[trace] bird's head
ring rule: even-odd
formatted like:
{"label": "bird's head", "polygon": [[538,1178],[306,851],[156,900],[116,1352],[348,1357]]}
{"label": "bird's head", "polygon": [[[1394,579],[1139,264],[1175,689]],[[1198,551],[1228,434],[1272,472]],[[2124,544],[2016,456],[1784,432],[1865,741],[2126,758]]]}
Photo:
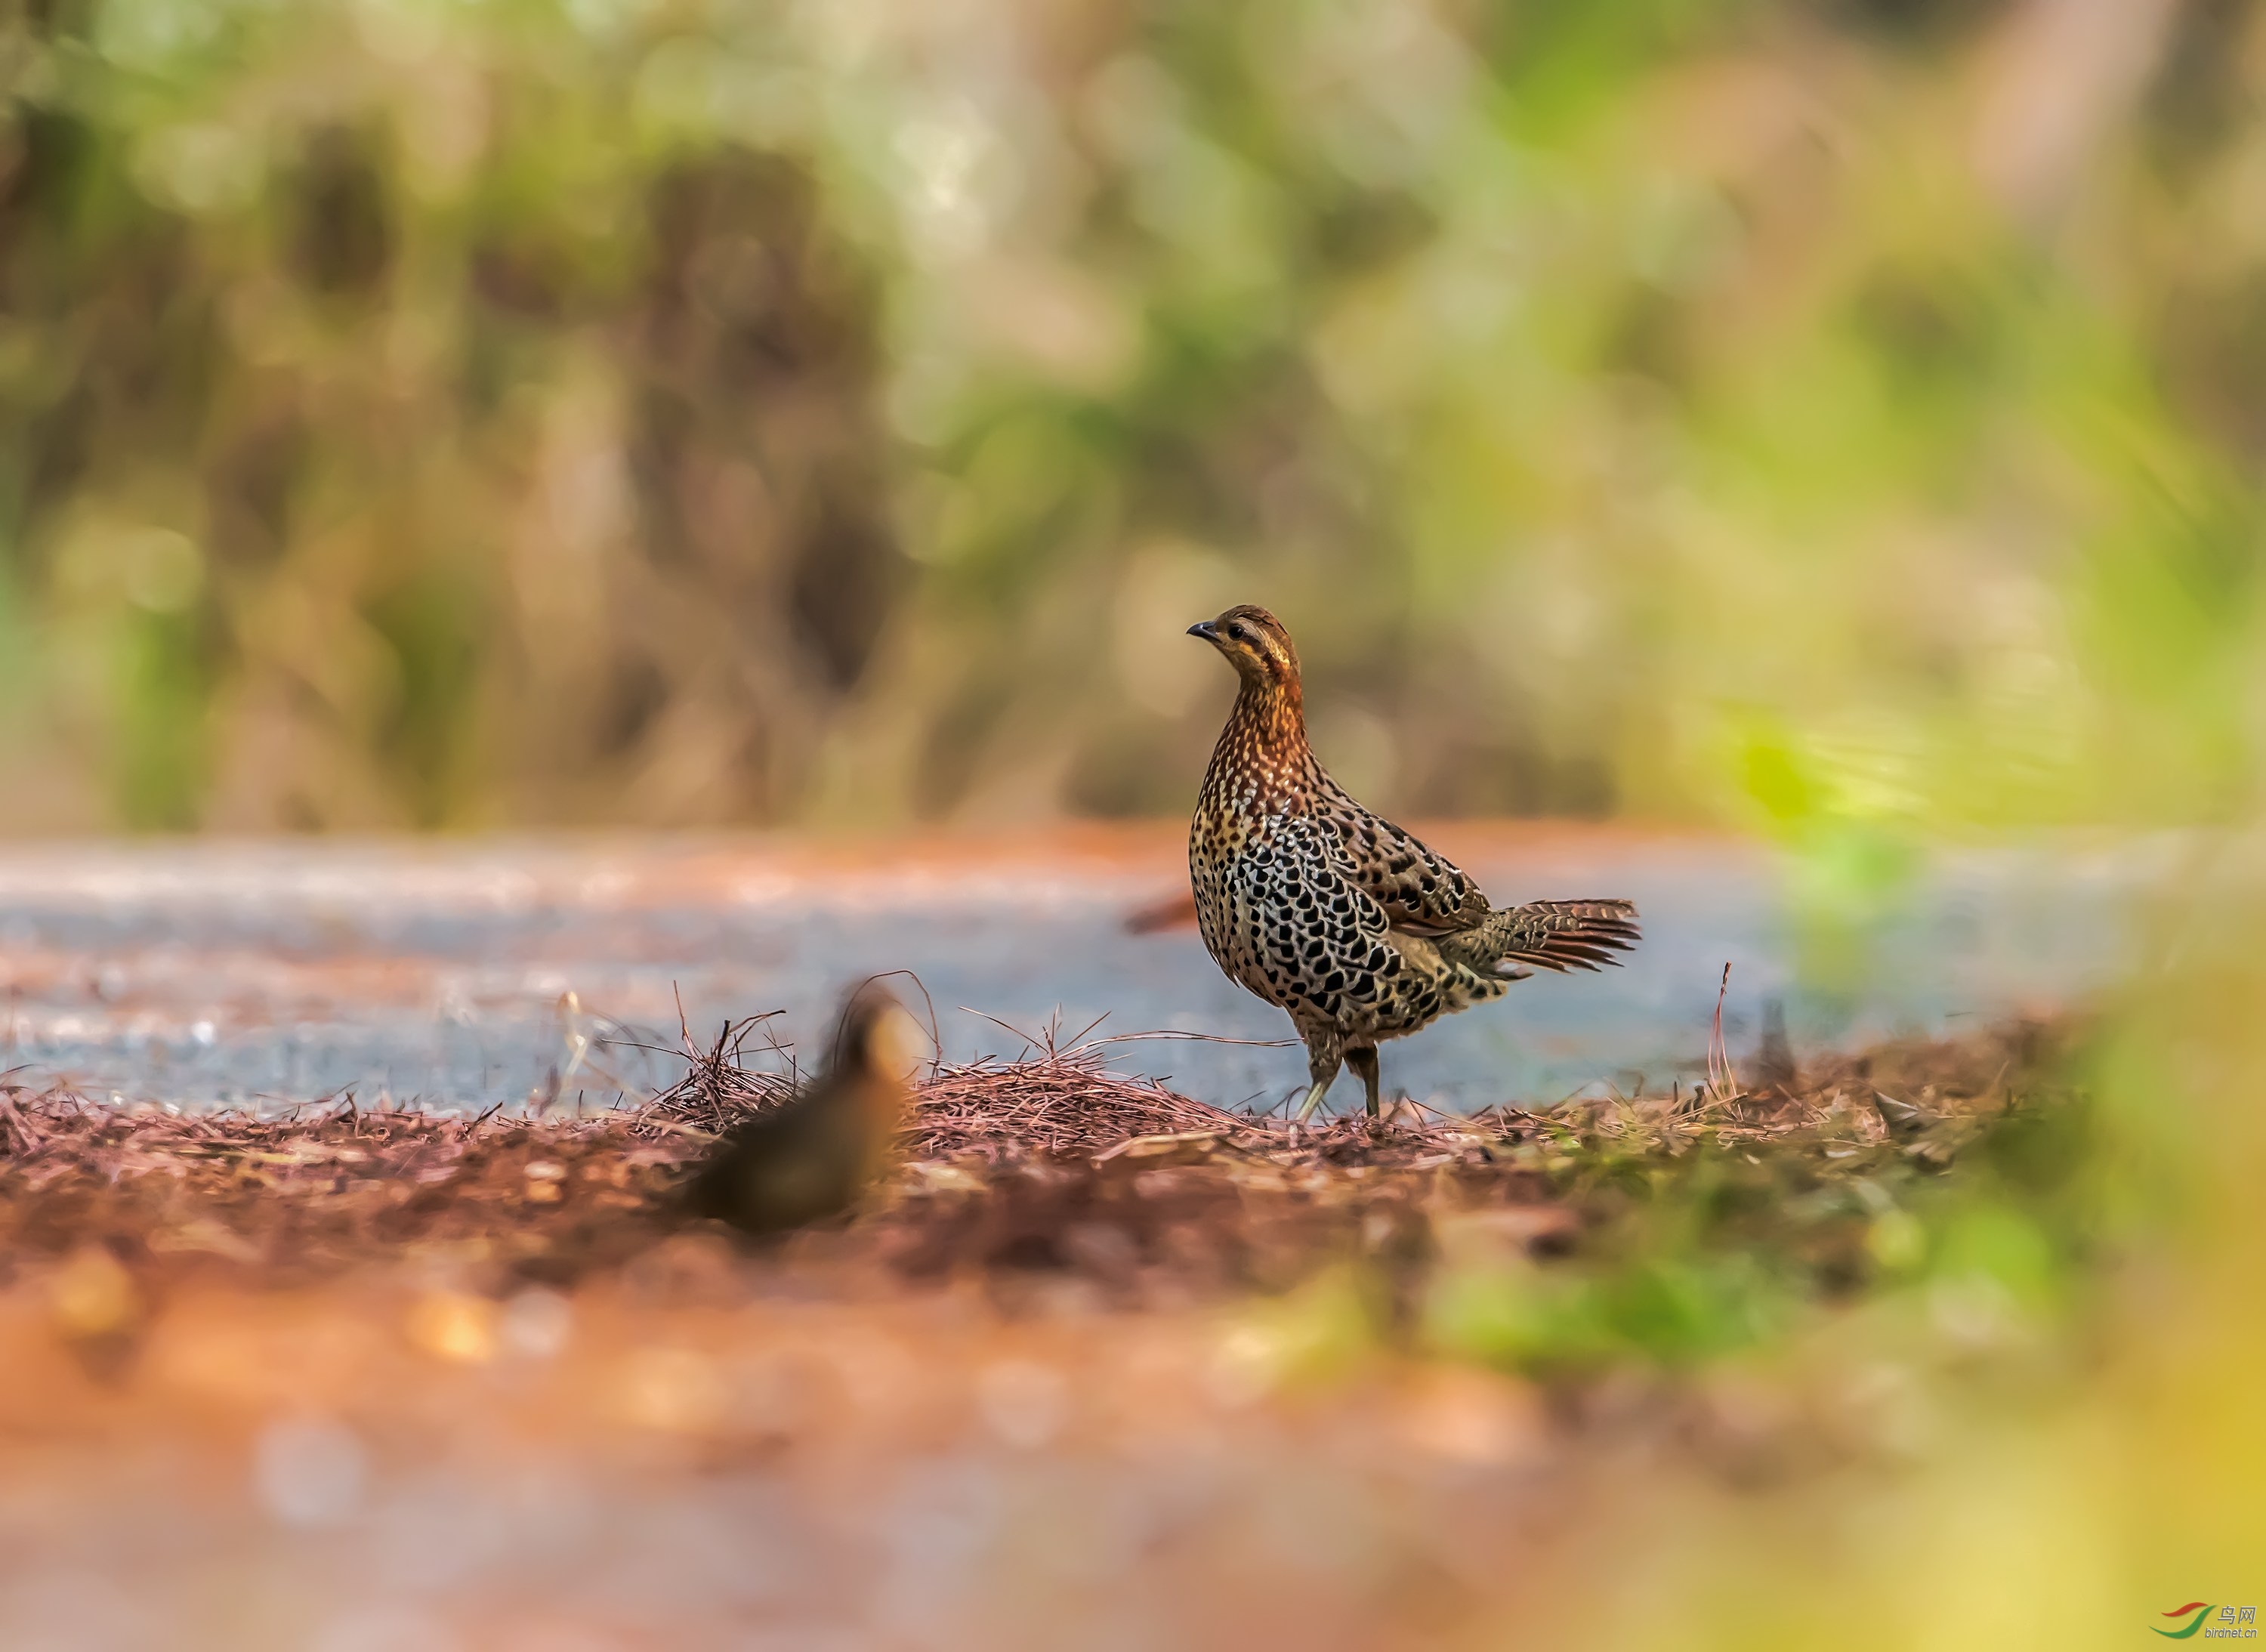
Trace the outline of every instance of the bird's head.
{"label": "bird's head", "polygon": [[1290,634],[1279,620],[1264,608],[1244,604],[1229,608],[1216,618],[1190,626],[1188,634],[1208,640],[1230,661],[1246,683],[1263,689],[1297,685],[1299,675],[1298,659]]}
{"label": "bird's head", "polygon": [[866,981],[844,1003],[831,1054],[830,1073],[874,1079],[884,1091],[903,1093],[929,1054],[922,1029],[895,997],[876,981]]}

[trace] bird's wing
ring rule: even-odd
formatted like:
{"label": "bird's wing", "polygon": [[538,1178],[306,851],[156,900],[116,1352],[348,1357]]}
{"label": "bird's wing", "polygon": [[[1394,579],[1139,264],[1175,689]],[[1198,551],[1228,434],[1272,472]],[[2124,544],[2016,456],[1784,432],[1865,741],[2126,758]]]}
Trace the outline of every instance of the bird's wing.
{"label": "bird's wing", "polygon": [[1345,851],[1351,879],[1379,904],[1392,927],[1412,934],[1432,936],[1473,928],[1486,921],[1491,910],[1488,898],[1468,874],[1404,830],[1363,808],[1326,774],[1317,790],[1317,814],[1330,826]]}
{"label": "bird's wing", "polygon": [[1347,1003],[1374,1003],[1385,990],[1379,983],[1399,969],[1386,910],[1355,878],[1353,864],[1334,830],[1314,818],[1293,815],[1277,818],[1264,840],[1238,858],[1229,875],[1231,899],[1242,908],[1236,928],[1254,940],[1251,961],[1279,1003],[1304,1002],[1336,1019]]}

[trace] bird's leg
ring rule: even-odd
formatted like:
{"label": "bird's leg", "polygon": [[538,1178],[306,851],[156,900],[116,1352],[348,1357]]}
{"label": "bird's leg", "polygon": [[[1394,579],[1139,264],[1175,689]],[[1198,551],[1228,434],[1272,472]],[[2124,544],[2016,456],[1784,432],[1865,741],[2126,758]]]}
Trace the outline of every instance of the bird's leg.
{"label": "bird's leg", "polygon": [[1346,1064],[1362,1078],[1365,1089],[1367,1117],[1375,1122],[1380,1115],[1379,1096],[1380,1070],[1378,1053],[1374,1046],[1356,1046],[1347,1050],[1344,1059]]}
{"label": "bird's leg", "polygon": [[1312,1084],[1295,1117],[1294,1123],[1303,1127],[1320,1103],[1337,1071],[1343,1056],[1342,1045],[1338,1038],[1326,1032],[1307,1033],[1305,1040],[1310,1056],[1309,1070]]}

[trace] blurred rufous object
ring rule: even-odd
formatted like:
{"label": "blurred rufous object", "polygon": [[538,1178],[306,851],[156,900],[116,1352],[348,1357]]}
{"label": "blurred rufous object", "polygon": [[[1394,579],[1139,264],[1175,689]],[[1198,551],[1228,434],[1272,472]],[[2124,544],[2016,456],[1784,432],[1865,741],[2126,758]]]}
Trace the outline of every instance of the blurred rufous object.
{"label": "blurred rufous object", "polygon": [[1187,891],[1177,891],[1170,895],[1144,904],[1129,911],[1123,918],[1123,928],[1129,934],[1146,934],[1176,929],[1197,927],[1197,912],[1195,895]]}
{"label": "blurred rufous object", "polygon": [[924,1055],[919,1027],[890,992],[870,981],[852,992],[843,1010],[827,1064],[815,1078],[786,1101],[756,1114],[728,1131],[691,1182],[689,1199],[697,1214],[715,1217],[753,1235],[774,1234],[825,1220],[852,1210],[888,1166],[892,1144],[911,1100],[910,1079]]}

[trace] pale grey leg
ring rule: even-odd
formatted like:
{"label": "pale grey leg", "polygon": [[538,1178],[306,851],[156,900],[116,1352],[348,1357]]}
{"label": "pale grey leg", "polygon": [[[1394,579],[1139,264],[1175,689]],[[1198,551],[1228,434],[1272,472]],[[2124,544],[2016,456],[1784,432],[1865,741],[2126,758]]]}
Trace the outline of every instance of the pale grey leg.
{"label": "pale grey leg", "polygon": [[1343,1053],[1341,1042],[1329,1030],[1303,1031],[1309,1054],[1309,1069],[1312,1083],[1293,1122],[1303,1127],[1319,1105],[1340,1066]]}

